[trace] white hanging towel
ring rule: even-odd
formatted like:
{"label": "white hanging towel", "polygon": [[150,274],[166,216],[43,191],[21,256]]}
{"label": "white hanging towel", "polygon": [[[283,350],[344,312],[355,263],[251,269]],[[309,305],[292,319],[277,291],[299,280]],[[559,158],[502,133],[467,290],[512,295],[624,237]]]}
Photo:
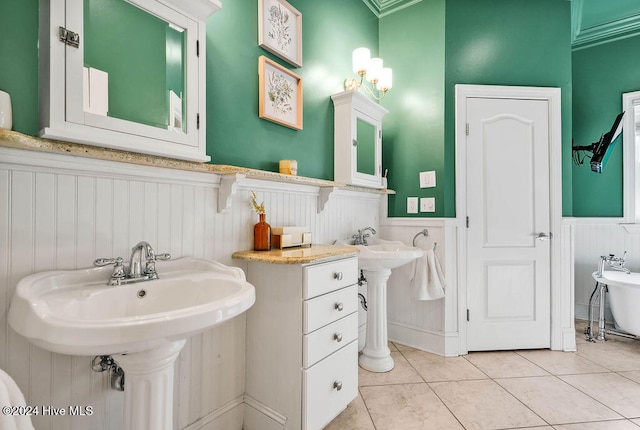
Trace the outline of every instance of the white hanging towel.
{"label": "white hanging towel", "polygon": [[414,274],[411,283],[414,296],[417,300],[436,300],[445,297],[444,289],[446,286],[444,274],[439,261],[434,253],[433,249],[424,250],[424,256],[416,260],[413,264]]}
{"label": "white hanging towel", "polygon": [[[23,394],[15,382],[7,373],[0,369],[0,407],[25,406],[26,404]],[[16,414],[17,415],[1,413],[0,416],[0,429],[5,430],[34,430],[31,420],[29,416]]]}

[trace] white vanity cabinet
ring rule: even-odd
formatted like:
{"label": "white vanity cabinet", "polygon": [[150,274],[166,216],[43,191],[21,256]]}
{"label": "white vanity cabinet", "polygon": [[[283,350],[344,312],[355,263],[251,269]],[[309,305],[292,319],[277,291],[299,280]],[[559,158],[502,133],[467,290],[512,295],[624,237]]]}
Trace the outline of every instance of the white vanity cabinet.
{"label": "white vanity cabinet", "polygon": [[[247,313],[247,329],[245,413],[244,430],[320,430],[336,417],[358,394],[358,332],[357,259],[353,250],[347,250],[345,254],[332,255],[327,262],[327,257],[310,258],[299,264],[284,263],[276,258],[271,261],[248,261],[246,266],[247,280],[256,287],[256,303]],[[268,252],[286,256],[287,251]]]}
{"label": "white vanity cabinet", "polygon": [[209,161],[206,151],[206,58],[206,19],[221,7],[220,0],[39,0],[39,99],[40,137],[191,161]]}
{"label": "white vanity cabinet", "polygon": [[347,91],[330,96],[334,104],[334,180],[337,182],[374,188],[384,188],[382,181],[382,119],[388,112],[387,110],[364,95],[356,91]]}

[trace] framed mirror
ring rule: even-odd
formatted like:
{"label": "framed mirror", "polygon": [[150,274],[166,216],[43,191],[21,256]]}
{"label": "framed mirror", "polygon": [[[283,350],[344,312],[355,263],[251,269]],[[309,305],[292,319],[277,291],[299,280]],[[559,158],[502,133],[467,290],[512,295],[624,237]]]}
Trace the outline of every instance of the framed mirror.
{"label": "framed mirror", "polygon": [[[41,0],[40,45],[50,47],[49,52],[41,53],[40,72],[41,137],[83,143],[91,145],[194,161],[209,161],[206,151],[205,108],[205,49],[199,49],[200,40],[205,41],[205,19],[222,6],[217,0],[191,0],[187,2],[176,0]],[[72,36],[62,37],[63,31]],[[75,38],[76,44],[68,43]]]}

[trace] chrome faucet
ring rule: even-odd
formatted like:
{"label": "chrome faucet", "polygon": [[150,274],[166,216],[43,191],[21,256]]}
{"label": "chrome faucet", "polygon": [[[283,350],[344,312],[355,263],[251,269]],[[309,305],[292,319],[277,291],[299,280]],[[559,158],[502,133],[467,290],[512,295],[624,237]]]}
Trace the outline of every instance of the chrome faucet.
{"label": "chrome faucet", "polygon": [[156,254],[151,246],[146,241],[141,241],[132,248],[129,264],[128,268],[124,266],[122,257],[112,258],[99,258],[94,261],[94,266],[104,266],[114,264],[114,270],[107,284],[113,286],[158,279],[158,275],[156,271],[155,264],[157,260],[168,260],[172,257],[168,253]]}
{"label": "chrome faucet", "polygon": [[362,229],[357,230],[359,231],[351,237],[354,239],[354,245],[368,245],[367,240],[371,235],[365,231],[369,231],[374,235],[377,233],[375,229],[371,227],[366,227]]}
{"label": "chrome faucet", "polygon": [[630,270],[625,267],[625,259],[627,252],[625,251],[622,257],[617,257],[613,254],[609,254],[608,256],[601,256],[600,259],[597,272],[597,277],[602,277],[605,266],[605,262],[613,270],[620,271],[625,273],[630,274]]}

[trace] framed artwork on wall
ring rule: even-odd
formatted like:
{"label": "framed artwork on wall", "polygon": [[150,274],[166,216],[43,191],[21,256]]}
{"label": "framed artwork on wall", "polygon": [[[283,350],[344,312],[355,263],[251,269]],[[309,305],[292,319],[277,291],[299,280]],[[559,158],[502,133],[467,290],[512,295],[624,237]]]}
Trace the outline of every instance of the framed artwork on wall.
{"label": "framed artwork on wall", "polygon": [[266,119],[296,130],[302,130],[303,87],[302,86],[302,78],[291,71],[264,56],[259,56],[259,117]]}
{"label": "framed artwork on wall", "polygon": [[283,59],[296,67],[302,67],[302,16],[300,12],[292,6],[285,0],[258,0],[258,24],[259,46]]}

